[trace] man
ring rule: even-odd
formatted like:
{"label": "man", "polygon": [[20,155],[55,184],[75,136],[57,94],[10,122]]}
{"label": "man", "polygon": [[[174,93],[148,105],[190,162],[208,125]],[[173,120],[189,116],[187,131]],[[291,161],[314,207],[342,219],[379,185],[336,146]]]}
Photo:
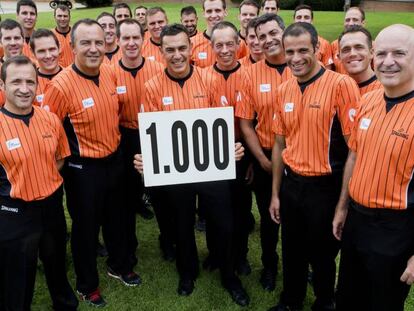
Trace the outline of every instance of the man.
{"label": "man", "polygon": [[255,31],[257,18],[253,18],[255,19],[250,20],[247,26],[246,44],[249,50],[249,53],[244,58],[240,59],[240,63],[245,66],[251,66],[251,65],[256,63],[264,58],[264,55],[261,48]]}
{"label": "man", "polygon": [[352,113],[355,109],[359,94],[357,86],[351,78],[323,68],[317,59],[318,34],[312,24],[299,22],[289,26],[282,35],[286,61],[294,76],[279,87],[275,102],[273,128],[275,139],[272,154],[272,166],[273,174],[272,197],[269,210],[272,218],[276,223],[282,223],[283,288],[278,305],[270,310],[301,310],[306,293],[309,263],[313,272],[313,286],[316,299],[311,310],[335,310],[334,302],[336,269],[335,259],[339,250],[339,244],[331,233],[331,227],[335,206],[340,193],[342,172],[348,150],[345,141],[349,135],[353,124]]}
{"label": "man", "polygon": [[247,56],[248,49],[246,45],[247,30],[247,26],[250,20],[251,20],[259,15],[260,7],[258,3],[254,0],[245,0],[240,3],[239,8],[239,13],[238,18],[240,22],[240,30],[238,34],[241,39],[239,49],[239,58],[243,58],[243,57]]}
{"label": "man", "polygon": [[262,3],[261,7],[262,9],[262,14],[270,13],[277,14],[278,14],[279,10],[279,5],[277,0],[264,0]]}
{"label": "man", "polygon": [[130,263],[126,260],[123,179],[124,166],[119,147],[120,140],[119,125],[119,106],[116,90],[115,78],[111,67],[102,63],[105,52],[105,33],[99,23],[90,19],[82,19],[75,23],[72,29],[71,40],[75,57],[73,65],[62,72],[52,80],[47,89],[44,100],[63,122],[72,153],[66,166],[64,175],[67,204],[72,220],[71,242],[74,265],[77,278],[76,287],[81,299],[95,306],[102,306],[106,304],[100,293],[96,257],[96,244],[101,223],[103,236],[108,251],[107,270],[108,276],[118,279],[127,286],[135,286],[141,283],[139,276],[133,272]]}
{"label": "man", "polygon": [[[344,29],[345,29],[353,25],[359,25],[365,27],[365,12],[362,8],[358,7],[351,7],[345,12],[344,23]],[[346,71],[341,62],[339,58],[339,43],[337,39],[331,43],[331,47],[332,53],[334,60],[335,71],[346,75]]]}
{"label": "man", "polygon": [[383,88],[368,93],[362,98],[349,142],[350,151],[344,173],[342,193],[336,209],[333,225],[333,232],[336,238],[341,240],[341,259],[339,273],[337,299],[337,310],[374,310],[383,311],[387,310],[404,311],[404,303],[414,279],[414,255],[413,251],[414,239],[414,226],[412,177],[414,169],[413,157],[414,135],[413,119],[414,89],[414,28],[404,25],[392,25],[382,30],[376,37],[374,51],[374,68],[379,81],[383,84]]}
{"label": "man", "polygon": [[52,30],[59,41],[60,48],[59,63],[62,67],[66,67],[73,63],[74,57],[71,46],[70,39],[70,31],[71,33],[70,21],[71,15],[70,10],[67,6],[59,5],[54,11],[54,15],[56,27]]}
{"label": "man", "polygon": [[[333,60],[330,42],[320,36],[318,36],[319,47],[318,48],[318,59],[326,69],[333,69]],[[294,11],[294,15],[293,16],[294,22],[305,22],[313,24],[313,10],[311,6],[302,4],[297,6]]]}
{"label": "man", "polygon": [[183,24],[187,29],[191,38],[197,34],[197,27],[198,19],[196,9],[192,6],[188,6],[181,9],[181,14],[180,12],[181,18],[181,24]]}
{"label": "man", "polygon": [[43,100],[46,89],[53,77],[55,77],[62,69],[59,65],[60,46],[57,38],[52,31],[45,29],[40,29],[35,31],[32,35],[30,43],[31,48],[36,58],[38,66],[37,72],[38,76],[38,84],[36,92],[36,99],[35,104],[49,111],[49,105],[43,105]]}
{"label": "man", "polygon": [[[6,96],[6,102],[0,110],[0,138],[2,142],[0,149],[1,182],[0,189],[0,259],[2,263],[0,277],[0,305],[2,310],[30,310],[35,280],[37,258],[40,244],[41,257],[51,259],[56,249],[64,245],[55,245],[56,241],[49,230],[63,225],[65,221],[62,206],[62,188],[63,180],[59,173],[65,159],[70,153],[68,142],[61,124],[56,116],[37,107],[32,106],[37,84],[35,67],[26,56],[16,56],[6,60],[1,69],[1,78]],[[73,293],[66,279],[65,258],[54,257],[55,262],[47,261],[63,268],[60,272],[64,278],[69,290]],[[57,304],[57,300],[53,299],[55,310],[76,310],[77,302],[75,297],[72,305]],[[50,272],[55,269],[48,264],[45,272],[49,283],[57,275],[50,278]],[[61,292],[62,288],[51,288],[51,291]],[[64,284],[50,283],[48,285],[63,286]]]}
{"label": "man", "polygon": [[357,25],[354,25],[347,28],[340,36],[338,40],[339,42],[339,57],[343,65],[349,76],[355,80],[359,87],[361,96],[366,93],[382,87],[381,83],[377,78],[371,66],[373,58],[373,49],[372,38],[370,32],[361,26]]}
{"label": "man", "polygon": [[[142,199],[143,187],[141,177],[133,167],[133,158],[135,154],[140,153],[139,136],[137,119],[137,115],[140,110],[144,100],[144,83],[163,70],[163,66],[156,62],[147,61],[141,54],[144,33],[138,21],[131,19],[126,19],[117,25],[117,38],[122,54],[122,58],[118,63],[113,65],[117,83],[117,90],[120,106],[121,104],[120,123],[121,141],[120,146],[123,153],[124,161],[126,168],[125,172],[126,190],[126,208],[127,214],[126,221],[127,237],[126,237],[128,256],[132,266],[136,266],[137,260],[135,253],[138,243],[136,236],[136,220],[135,216],[137,204],[140,211],[144,207],[138,206],[143,204]],[[171,229],[170,232],[162,232],[164,239],[172,238]],[[161,224],[160,228],[165,229]],[[169,220],[164,220],[163,224]]]}
{"label": "man", "polygon": [[132,16],[132,12],[128,4],[126,3],[116,3],[114,6],[112,15],[114,16],[117,23],[118,23],[125,19],[133,17]]}
{"label": "man", "polygon": [[105,32],[105,51],[104,64],[115,64],[118,62],[122,55],[116,40],[116,21],[114,16],[106,12],[102,12],[97,18],[96,20],[101,26]]}
{"label": "man", "polygon": [[[231,248],[233,221],[229,184],[227,180],[211,182],[184,184],[167,186],[166,195],[171,207],[175,210],[177,237],[177,268],[180,278],[177,291],[179,295],[186,296],[190,295],[194,289],[194,282],[198,275],[198,259],[194,233],[194,228],[196,204],[196,197],[201,195],[208,203],[206,207],[206,218],[214,233],[213,239],[218,242],[215,246],[220,258],[219,266],[220,266],[222,284],[237,304],[244,306],[249,304],[249,298],[234,271]],[[190,65],[191,49],[191,44],[186,28],[179,24],[173,24],[165,27],[161,34],[161,48],[167,64],[166,70],[149,81],[145,85],[146,90],[145,111],[168,111],[180,109],[209,108],[216,105],[214,99],[216,86],[202,75],[201,69]],[[162,97],[173,95],[173,103],[168,105],[163,105]],[[142,168],[142,158],[136,154],[136,166]],[[236,149],[236,159],[241,155],[239,143]],[[187,98],[193,98],[197,96],[195,100],[188,101]]]}
{"label": "man", "polygon": [[[146,36],[148,35],[146,21],[146,17],[147,7],[140,5],[142,6],[137,6],[134,11],[134,18],[139,22],[141,26],[144,30]],[[144,39],[146,39],[145,36]]]}
{"label": "man", "polygon": [[271,182],[272,178],[271,161],[271,150],[273,142],[273,136],[271,132],[271,124],[273,116],[273,107],[277,87],[291,77],[291,71],[286,65],[281,39],[285,27],[282,17],[270,13],[260,16],[256,21],[256,32],[260,46],[265,56],[265,60],[252,65],[249,69],[242,86],[244,100],[241,105],[236,106],[236,116],[240,118],[240,126],[247,145],[253,157],[254,180],[253,187],[260,216],[260,236],[262,253],[261,258],[263,267],[260,278],[260,282],[264,290],[272,292],[275,288],[276,278],[278,267],[278,256],[276,250],[279,227],[271,220],[268,210],[271,197]]}
{"label": "man", "polygon": [[160,7],[153,7],[148,10],[146,14],[146,21],[147,27],[150,37],[144,41],[142,49],[142,56],[146,57],[149,60],[158,62],[164,64],[164,59],[160,50],[160,46],[161,42],[160,35],[163,28],[165,26],[168,24],[168,19],[165,10]]}
{"label": "man", "polygon": [[20,24],[22,26],[24,39],[25,41],[23,47],[22,54],[27,56],[34,62],[35,58],[31,51],[29,44],[30,38],[35,28],[37,19],[37,8],[35,3],[31,0],[21,0],[17,2],[17,10],[16,19]]}

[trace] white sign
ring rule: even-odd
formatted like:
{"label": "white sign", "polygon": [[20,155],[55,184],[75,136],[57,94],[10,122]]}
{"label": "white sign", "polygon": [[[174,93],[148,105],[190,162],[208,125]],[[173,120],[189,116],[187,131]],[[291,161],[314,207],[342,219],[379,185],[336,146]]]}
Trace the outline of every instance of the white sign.
{"label": "white sign", "polygon": [[138,118],[144,170],[144,180],[145,186],[155,186],[235,179],[236,175],[235,167],[234,126],[233,107],[215,108],[182,110],[159,112],[139,113]]}

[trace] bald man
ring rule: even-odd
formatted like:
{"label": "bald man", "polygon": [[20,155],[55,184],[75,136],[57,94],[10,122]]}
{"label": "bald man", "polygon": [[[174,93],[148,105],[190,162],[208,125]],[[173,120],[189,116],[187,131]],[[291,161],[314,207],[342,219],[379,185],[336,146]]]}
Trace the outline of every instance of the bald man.
{"label": "bald man", "polygon": [[333,224],[333,233],[338,240],[342,240],[341,259],[338,284],[337,311],[347,310],[404,311],[404,303],[414,279],[414,183],[413,179],[414,167],[414,99],[414,29],[405,25],[392,25],[381,31],[375,40],[374,57],[375,72],[383,88],[366,94],[362,97],[354,124],[355,125],[348,143],[350,150],[344,173],[343,189],[337,206]]}

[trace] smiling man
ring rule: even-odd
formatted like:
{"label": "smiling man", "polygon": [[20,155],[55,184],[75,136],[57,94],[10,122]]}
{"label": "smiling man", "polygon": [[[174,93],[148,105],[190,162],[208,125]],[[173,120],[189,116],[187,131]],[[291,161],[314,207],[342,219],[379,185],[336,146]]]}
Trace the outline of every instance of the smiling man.
{"label": "smiling man", "polygon": [[20,23],[21,27],[22,25],[24,39],[24,43],[23,47],[22,54],[27,56],[33,61],[35,61],[35,58],[31,50],[29,45],[30,37],[35,29],[37,18],[37,8],[35,2],[31,0],[21,0],[17,2],[16,20]]}
{"label": "smiling man", "polygon": [[118,3],[114,5],[113,12],[114,13],[112,13],[115,18],[116,22],[118,23],[125,19],[133,17],[132,16],[132,12],[128,4],[121,2],[123,3]]}
{"label": "smiling man", "polygon": [[160,35],[163,28],[168,24],[168,20],[167,15],[164,9],[160,7],[154,7],[147,10],[146,15],[146,21],[147,27],[150,37],[145,40],[142,49],[142,55],[151,61],[156,61],[160,63],[165,64],[165,60],[162,54],[160,49],[161,41]]}
{"label": "smiling man", "polygon": [[374,68],[379,81],[383,84],[383,88],[371,92],[362,97],[352,133],[348,143],[351,150],[345,167],[343,187],[333,223],[333,232],[336,238],[342,240],[341,257],[338,282],[337,303],[337,311],[354,310],[403,311],[406,298],[414,281],[414,214],[413,185],[414,159],[412,155],[414,151],[414,112],[413,107],[414,99],[414,28],[404,25],[392,25],[382,30],[376,37],[374,51]]}
{"label": "smiling man", "polygon": [[356,83],[349,77],[323,68],[317,59],[318,34],[312,24],[299,22],[289,26],[282,35],[286,61],[294,76],[279,87],[275,100],[273,125],[272,129],[275,135],[272,157],[273,178],[271,203],[269,209],[272,220],[282,224],[283,286],[279,304],[271,309],[279,311],[292,310],[301,310],[306,295],[308,268],[310,264],[313,271],[313,286],[316,299],[311,310],[326,311],[335,309],[334,303],[336,268],[335,259],[339,250],[339,244],[331,233],[335,206],[339,197],[343,169],[348,150],[345,142],[350,134],[353,124],[353,112],[360,96]]}
{"label": "smiling man", "polygon": [[54,11],[54,15],[56,27],[52,30],[58,39],[59,41],[60,48],[59,63],[62,67],[66,67],[73,63],[74,57],[71,46],[70,41],[70,34],[71,30],[70,23],[71,15],[70,10],[67,6],[59,5]]}
{"label": "smiling man", "polygon": [[274,14],[278,14],[279,10],[279,5],[277,0],[264,0],[262,3],[261,7],[262,9],[262,14],[270,13]]}
{"label": "smiling man", "polygon": [[257,18],[253,18],[255,19],[250,20],[247,26],[246,31],[246,39],[245,41],[248,48],[249,52],[244,58],[240,59],[240,63],[245,66],[251,66],[251,65],[256,63],[264,58],[264,55],[260,46],[260,44],[255,30]]}
{"label": "smiling man", "polygon": [[187,29],[191,38],[197,34],[197,27],[198,19],[196,9],[192,6],[188,6],[181,9],[181,14],[180,12],[181,18],[181,24],[183,24]]}
{"label": "smiling man", "polygon": [[101,25],[104,30],[105,34],[105,55],[103,63],[108,64],[115,64],[118,62],[122,55],[119,47],[117,43],[116,34],[116,27],[117,23],[115,18],[111,13],[103,12],[97,17],[96,21]]}

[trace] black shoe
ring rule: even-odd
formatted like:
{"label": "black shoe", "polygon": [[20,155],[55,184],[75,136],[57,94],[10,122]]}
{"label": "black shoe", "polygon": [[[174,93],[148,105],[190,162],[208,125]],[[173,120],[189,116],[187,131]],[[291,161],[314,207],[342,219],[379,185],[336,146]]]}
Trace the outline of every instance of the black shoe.
{"label": "black shoe", "polygon": [[250,299],[247,293],[244,288],[240,285],[232,288],[227,288],[227,290],[229,293],[233,301],[237,304],[241,306],[245,306],[249,305],[250,301]]}
{"label": "black shoe", "polygon": [[108,252],[106,248],[102,243],[98,241],[97,249],[97,253],[99,257],[106,257],[108,256]]}
{"label": "black shoe", "polygon": [[108,266],[107,270],[107,274],[111,277],[120,280],[124,285],[132,287],[140,285],[142,283],[141,279],[139,275],[132,271],[126,274],[121,274],[116,272]]}
{"label": "black shoe", "polygon": [[144,205],[137,209],[137,213],[143,218],[147,220],[150,220],[154,218],[154,213],[151,211],[149,206],[145,204],[142,204]]}
{"label": "black shoe", "polygon": [[183,296],[187,296],[191,295],[194,289],[194,281],[190,279],[180,279],[179,282],[177,290],[178,295]]}
{"label": "black shoe", "polygon": [[171,242],[165,242],[160,235],[159,238],[160,248],[162,253],[163,259],[169,262],[173,262],[176,258],[176,254],[174,246]]}
{"label": "black shoe", "polygon": [[273,271],[269,269],[264,268],[262,271],[260,279],[260,282],[264,290],[269,291],[269,292],[274,290],[275,289],[276,277],[276,273]]}
{"label": "black shoe", "polygon": [[204,219],[199,218],[196,222],[195,227],[196,230],[200,232],[205,232],[206,230],[206,220]]}
{"label": "black shoe", "polygon": [[209,256],[203,261],[202,266],[204,270],[206,270],[210,272],[212,272],[219,268],[219,265],[216,260],[215,260],[211,258],[213,257]]}
{"label": "black shoe", "polygon": [[280,303],[279,304],[267,310],[270,311],[299,311],[302,309],[300,308],[296,308],[288,307],[287,305]]}
{"label": "black shoe", "polygon": [[247,259],[242,259],[244,260],[240,260],[236,266],[236,272],[240,275],[248,276],[251,272],[251,267]]}
{"label": "black shoe", "polygon": [[88,294],[84,294],[78,291],[77,292],[79,296],[80,300],[85,301],[92,306],[97,307],[103,307],[107,304],[100,293],[99,289],[97,289],[93,292]]}

